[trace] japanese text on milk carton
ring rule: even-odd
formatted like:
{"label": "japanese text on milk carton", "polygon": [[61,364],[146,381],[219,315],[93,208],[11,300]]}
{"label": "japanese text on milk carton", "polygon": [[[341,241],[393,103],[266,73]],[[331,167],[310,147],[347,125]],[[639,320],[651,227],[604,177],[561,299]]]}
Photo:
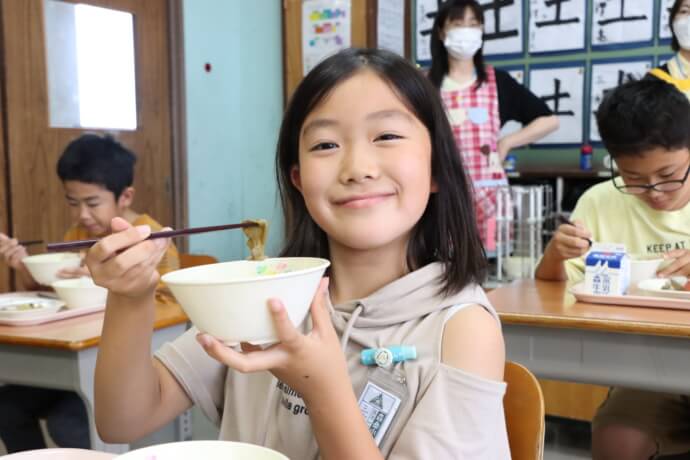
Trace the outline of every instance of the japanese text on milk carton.
{"label": "japanese text on milk carton", "polygon": [[623,295],[627,291],[630,280],[630,259],[626,252],[625,246],[621,244],[607,244],[595,243],[590,251],[586,256],[585,263],[585,288],[588,293],[599,295]]}

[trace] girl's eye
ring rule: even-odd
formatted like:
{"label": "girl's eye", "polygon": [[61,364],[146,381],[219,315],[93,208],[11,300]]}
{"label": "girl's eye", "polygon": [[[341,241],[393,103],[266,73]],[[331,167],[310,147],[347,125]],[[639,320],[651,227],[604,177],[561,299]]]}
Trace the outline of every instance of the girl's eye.
{"label": "girl's eye", "polygon": [[382,134],[375,138],[375,141],[389,141],[393,140],[402,139],[402,136],[390,133],[384,133],[386,134]]}
{"label": "girl's eye", "polygon": [[327,150],[338,148],[338,144],[331,142],[324,142],[314,145],[310,150],[310,151],[314,151]]}

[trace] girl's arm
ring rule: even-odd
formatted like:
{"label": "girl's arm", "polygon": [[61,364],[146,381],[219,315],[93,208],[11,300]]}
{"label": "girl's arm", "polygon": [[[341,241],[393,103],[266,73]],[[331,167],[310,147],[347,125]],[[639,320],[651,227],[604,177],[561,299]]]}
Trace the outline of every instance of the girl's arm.
{"label": "girl's arm", "polygon": [[91,249],[87,257],[87,263],[96,283],[109,289],[108,299],[96,366],[95,385],[95,417],[100,436],[107,442],[128,442],[139,438],[164,425],[191,406],[191,401],[179,384],[163,365],[151,357],[151,342],[155,313],[154,292],[159,277],[155,269],[167,246],[167,242],[158,240],[143,241],[151,231],[148,227],[134,228],[122,219],[114,219],[112,223],[114,234],[105,238]]}
{"label": "girl's arm", "polygon": [[548,115],[537,118],[517,132],[507,135],[500,139],[498,145],[498,152],[502,162],[509,152],[514,149],[531,143],[540,139],[559,128],[559,118],[555,115]]}
{"label": "girl's arm", "polygon": [[322,460],[384,460],[367,427],[358,405],[349,376],[346,361],[326,307],[327,281],[323,280],[311,306],[312,330],[308,335],[302,335],[292,324],[282,303],[274,298],[269,304],[280,343],[264,350],[259,347],[243,344],[243,353],[230,349],[206,334],[199,334],[199,341],[209,355],[224,364],[243,373],[269,370],[277,377],[303,396],[320,451]]}
{"label": "girl's arm", "polygon": [[484,308],[478,305],[474,305],[465,308],[456,313],[447,322],[444,331],[442,343],[442,362],[447,365],[490,380],[502,382],[505,364],[505,346],[499,324]]}

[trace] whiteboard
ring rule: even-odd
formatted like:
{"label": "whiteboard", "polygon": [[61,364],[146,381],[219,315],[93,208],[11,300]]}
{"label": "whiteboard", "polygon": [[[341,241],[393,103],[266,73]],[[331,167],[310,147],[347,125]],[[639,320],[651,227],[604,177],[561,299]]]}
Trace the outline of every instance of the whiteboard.
{"label": "whiteboard", "polygon": [[548,52],[574,50],[584,50],[585,44],[586,0],[530,0],[529,37],[529,44],[528,48],[530,53]]}
{"label": "whiteboard", "polygon": [[414,28],[416,47],[416,61],[431,61],[430,40],[433,24],[438,7],[438,0],[417,0],[415,14],[415,28]]}
{"label": "whiteboard", "polygon": [[[506,136],[514,133],[522,129],[523,126],[522,123],[512,120],[510,120],[501,128],[499,138],[502,138]],[[525,73],[524,69],[512,69],[507,72],[519,83],[523,85],[525,84]]]}
{"label": "whiteboard", "polygon": [[672,34],[669,23],[670,17],[670,10],[673,6],[674,0],[661,0],[661,4],[659,18],[659,25],[658,30],[660,39],[672,39]]}
{"label": "whiteboard", "polygon": [[484,47],[483,52],[485,56],[520,53],[523,53],[523,0],[478,0],[484,10]]}
{"label": "whiteboard", "polygon": [[590,140],[596,142],[601,141],[595,114],[606,93],[612,89],[632,79],[637,80],[641,79],[652,67],[652,63],[651,59],[644,61],[614,62],[604,63],[592,63],[591,73],[590,112]]}
{"label": "whiteboard", "polygon": [[583,139],[584,85],[585,64],[574,64],[570,66],[543,68],[530,68],[529,84],[530,90],[547,103],[550,108],[559,119],[560,123],[559,129],[536,142],[537,145],[582,143]]}
{"label": "whiteboard", "polygon": [[653,37],[654,2],[650,0],[597,0],[593,2],[594,6],[592,21],[592,47],[606,46],[640,42],[651,42]]}

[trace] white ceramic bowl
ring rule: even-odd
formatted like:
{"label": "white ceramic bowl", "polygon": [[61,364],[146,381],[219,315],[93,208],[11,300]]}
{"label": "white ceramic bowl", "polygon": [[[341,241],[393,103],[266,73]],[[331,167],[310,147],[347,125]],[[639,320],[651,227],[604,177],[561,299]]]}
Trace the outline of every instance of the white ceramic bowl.
{"label": "white ceramic bowl", "polygon": [[184,460],[197,459],[214,460],[289,460],[287,457],[273,450],[263,447],[244,443],[225,441],[184,441],[151,446],[134,450],[116,457],[116,460]]}
{"label": "white ceramic bowl", "polygon": [[271,298],[280,299],[286,307],[289,317],[295,326],[299,326],[304,320],[323,273],[330,264],[328,260],[315,258],[273,258],[262,261],[237,261],[198,266],[167,273],[162,278],[193,323],[200,331],[208,333],[227,344],[232,345],[242,342],[261,344],[277,342],[273,321],[266,302]]}
{"label": "white ceramic bowl", "polygon": [[95,307],[105,305],[107,297],[107,289],[96,285],[90,277],[83,277],[79,278],[58,280],[51,285],[56,292],[59,298],[65,302],[67,308],[73,309]]}
{"label": "white ceramic bowl", "polygon": [[54,282],[58,280],[57,274],[61,269],[78,268],[81,264],[81,256],[77,253],[63,252],[65,253],[53,253],[36,255],[25,257],[22,261],[25,265],[35,280],[42,285],[49,286]]}
{"label": "white ceramic bowl", "polygon": [[26,451],[14,454],[3,456],[3,460],[108,460],[116,458],[114,454],[84,449],[62,448],[45,449]]}
{"label": "white ceramic bowl", "polygon": [[664,261],[664,258],[652,258],[648,259],[642,258],[635,258],[635,255],[631,259],[630,286],[633,287],[637,286],[640,281],[656,278],[657,276],[657,272]]}

